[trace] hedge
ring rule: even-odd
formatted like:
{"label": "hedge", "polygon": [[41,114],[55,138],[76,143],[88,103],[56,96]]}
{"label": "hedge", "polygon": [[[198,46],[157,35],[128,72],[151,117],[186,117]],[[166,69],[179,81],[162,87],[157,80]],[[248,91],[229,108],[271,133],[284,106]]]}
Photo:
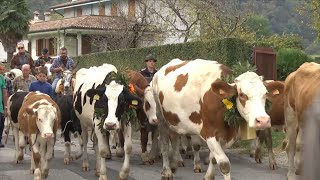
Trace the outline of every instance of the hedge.
{"label": "hedge", "polygon": [[215,60],[226,65],[230,67],[238,61],[243,62],[249,59],[249,53],[250,49],[243,40],[238,39],[234,38],[226,38],[224,39],[220,39],[209,41],[204,42],[200,41],[177,44],[171,44],[167,45],[143,48],[136,48],[105,52],[95,53],[76,57],[72,58],[76,61],[79,61],[78,68],[87,68],[91,66],[99,66],[105,63],[113,64],[118,70],[122,70],[126,68],[137,70],[141,69],[145,66],[144,61],[145,56],[150,53],[154,55],[157,60],[157,68],[159,68],[174,58],[178,58],[184,60],[190,60],[198,58],[206,59]]}

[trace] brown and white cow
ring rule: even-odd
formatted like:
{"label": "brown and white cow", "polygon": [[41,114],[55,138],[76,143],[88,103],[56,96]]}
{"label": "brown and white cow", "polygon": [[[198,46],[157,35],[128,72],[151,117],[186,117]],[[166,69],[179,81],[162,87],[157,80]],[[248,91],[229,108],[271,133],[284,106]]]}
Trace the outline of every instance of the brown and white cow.
{"label": "brown and white cow", "polygon": [[[269,128],[271,125],[270,119],[265,110],[265,103],[268,91],[272,91],[272,89],[267,89],[262,80],[262,78],[253,72],[246,72],[235,78],[234,83],[231,85],[219,79],[223,76],[231,73],[231,70],[225,66],[214,61],[198,59],[191,61],[183,61],[179,59],[174,59],[160,69],[155,75],[152,84],[157,102],[157,111],[159,111],[161,152],[163,157],[163,165],[162,178],[172,178],[172,172],[169,166],[168,151],[169,138],[168,136],[170,130],[172,150],[179,153],[177,139],[174,133],[181,134],[191,134],[200,136],[208,145],[210,152],[210,163],[204,179],[214,179],[214,172],[212,159],[215,158],[225,179],[231,179],[230,172],[230,163],[221,146],[222,145],[231,145],[235,138],[237,133],[237,129],[232,128],[224,120],[224,113],[226,109],[222,101],[223,98],[229,98],[235,95],[237,100],[236,106],[238,111],[251,127],[262,129]],[[173,159],[173,161],[179,161],[179,159]],[[180,157],[173,155],[173,158]]]}
{"label": "brown and white cow", "polygon": [[[22,135],[28,135],[31,146],[32,151],[31,170],[34,174],[34,179],[41,179],[41,177],[47,177],[49,172],[48,165],[48,161],[52,158],[54,147],[56,134],[60,121],[60,112],[59,108],[55,102],[47,95],[42,93],[36,92],[29,92],[25,97],[20,110],[19,109],[18,117],[19,133]],[[25,144],[23,136],[19,136],[21,138],[15,137],[15,140],[18,140],[20,148]]]}
{"label": "brown and white cow", "polygon": [[301,155],[302,144],[301,140],[303,131],[304,124],[306,123],[305,115],[307,110],[320,89],[320,65],[316,63],[312,62],[306,62],[299,67],[296,71],[292,73],[286,78],[285,83],[284,99],[285,119],[285,123],[286,127],[288,144],[287,143],[288,164],[288,172],[287,177],[289,180],[296,179],[295,174],[299,174],[301,169],[302,162]]}
{"label": "brown and white cow", "polygon": [[[268,90],[269,89],[275,89],[275,91],[269,92],[268,93],[267,98],[270,102],[270,108],[268,112],[267,112],[271,119],[271,125],[276,128],[285,126],[284,125],[284,99],[283,101],[284,95],[283,93],[284,89],[284,82],[278,81],[266,81],[265,84]],[[273,151],[272,144],[272,139],[271,128],[268,128],[264,130],[257,130],[257,138],[253,142],[251,146],[251,152],[250,156],[255,158],[255,159],[257,163],[261,163],[262,161],[262,157],[261,146],[264,142],[268,150],[269,162],[269,166],[271,170],[277,169],[277,163],[276,163]],[[270,86],[275,86],[273,87],[268,87]]]}
{"label": "brown and white cow", "polygon": [[[127,74],[129,78],[129,82],[133,85],[134,85],[134,89],[137,95],[142,99],[144,99],[144,104],[143,108],[137,109],[137,117],[140,122],[141,126],[147,123],[148,119],[152,120],[154,124],[157,124],[158,122],[156,115],[156,104],[155,99],[153,94],[153,90],[146,79],[142,75],[142,74],[136,71],[131,70],[127,70]],[[141,148],[142,152],[141,157],[143,164],[153,164],[156,158],[159,154],[158,139],[158,130],[156,130],[152,134],[152,146],[149,154],[147,151],[148,135],[147,127],[142,127],[144,128],[140,128],[140,132]]]}

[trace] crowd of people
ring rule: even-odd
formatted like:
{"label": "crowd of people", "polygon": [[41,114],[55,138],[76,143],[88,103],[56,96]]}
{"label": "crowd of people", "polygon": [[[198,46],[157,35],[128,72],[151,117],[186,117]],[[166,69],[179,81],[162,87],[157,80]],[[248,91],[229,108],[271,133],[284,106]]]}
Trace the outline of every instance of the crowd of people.
{"label": "crowd of people", "polygon": [[[9,78],[4,75],[7,70],[5,64],[0,63],[0,86],[2,90],[0,93],[0,148],[4,148],[4,144],[2,142],[2,136],[4,128],[5,117],[6,115],[7,101],[8,97],[14,93],[20,91],[39,91],[46,94],[55,99],[56,95],[55,91],[57,84],[61,77],[63,71],[68,70],[72,71],[75,67],[74,61],[68,55],[67,48],[63,47],[61,48],[58,56],[54,59],[49,56],[49,52],[47,48],[42,49],[41,55],[38,59],[34,61],[29,53],[27,52],[23,43],[18,43],[17,48],[18,52],[12,57],[10,67],[12,69],[19,69],[22,71],[22,75],[15,77],[13,81]],[[146,66],[139,71],[147,80],[150,83],[154,75],[158,71],[155,67],[156,59],[152,54],[148,54],[144,60]],[[52,84],[48,83],[48,70],[54,74],[54,78]],[[49,70],[46,66],[45,67],[46,62],[52,64]],[[141,128],[153,127],[151,126],[145,125]]]}

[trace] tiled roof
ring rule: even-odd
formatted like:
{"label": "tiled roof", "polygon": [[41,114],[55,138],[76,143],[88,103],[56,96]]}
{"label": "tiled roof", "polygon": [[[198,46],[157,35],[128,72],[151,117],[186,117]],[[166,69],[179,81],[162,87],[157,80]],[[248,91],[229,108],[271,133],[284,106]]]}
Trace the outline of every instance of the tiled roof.
{"label": "tiled roof", "polygon": [[60,4],[53,6],[50,7],[50,9],[54,9],[68,6],[80,4],[90,2],[100,1],[98,0],[78,0],[76,1],[72,1],[65,3]]}
{"label": "tiled roof", "polygon": [[29,25],[29,33],[41,32],[46,31],[51,31],[61,29],[69,29],[73,28],[75,29],[79,28],[84,29],[88,29],[109,30],[122,30],[127,28],[131,23],[127,21],[128,22],[125,21],[123,17],[111,16],[96,16],[91,15],[87,16],[84,16],[69,18],[57,20],[36,22],[32,24]]}

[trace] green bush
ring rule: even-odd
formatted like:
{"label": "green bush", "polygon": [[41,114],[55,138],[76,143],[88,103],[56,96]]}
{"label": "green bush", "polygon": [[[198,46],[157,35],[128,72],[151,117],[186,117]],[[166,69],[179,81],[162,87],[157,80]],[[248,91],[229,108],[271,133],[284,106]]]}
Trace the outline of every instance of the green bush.
{"label": "green bush", "polygon": [[285,48],[278,50],[277,55],[277,76],[279,80],[285,80],[286,77],[292,72],[296,70],[299,66],[305,62],[309,62],[314,61],[312,58],[302,51],[297,49]]}
{"label": "green bush", "polygon": [[224,39],[220,39],[209,41],[204,42],[200,41],[177,44],[172,44],[160,46],[143,48],[136,48],[120,50],[117,51],[103,52],[74,57],[74,61],[79,61],[78,68],[87,68],[91,66],[99,66],[105,63],[113,64],[118,70],[122,70],[128,68],[138,70],[145,66],[144,61],[145,56],[150,53],[154,54],[154,55],[157,60],[157,67],[159,68],[174,58],[178,58],[184,60],[190,60],[198,58],[214,60],[218,61],[230,67],[237,62],[243,62],[248,60],[248,54],[249,48],[244,41],[239,39],[233,38],[226,38]]}
{"label": "green bush", "polygon": [[257,40],[253,45],[261,47],[270,47],[275,49],[278,50],[282,48],[290,48],[299,49],[303,50],[304,48],[302,44],[302,40],[300,36],[293,34],[284,34],[280,36],[278,34],[274,34],[274,35],[263,37]]}

